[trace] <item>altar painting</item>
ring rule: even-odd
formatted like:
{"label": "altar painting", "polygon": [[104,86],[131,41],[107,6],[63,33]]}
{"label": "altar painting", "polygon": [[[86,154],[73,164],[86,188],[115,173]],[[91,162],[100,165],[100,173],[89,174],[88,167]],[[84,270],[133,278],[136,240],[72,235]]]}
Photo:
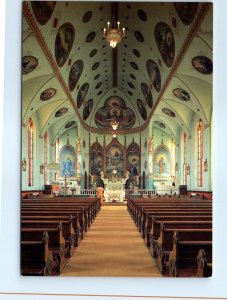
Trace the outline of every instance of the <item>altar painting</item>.
{"label": "altar painting", "polygon": [[71,146],[67,145],[61,149],[60,154],[60,177],[75,177],[76,175],[76,154],[75,149]]}
{"label": "altar painting", "polygon": [[98,143],[94,143],[91,147],[90,152],[90,174],[93,176],[99,176],[102,170],[103,166],[103,150],[102,146]]}
{"label": "altar painting", "polygon": [[159,178],[169,178],[171,174],[170,173],[170,158],[171,160],[170,152],[166,146],[161,146],[157,148],[156,149],[154,153],[154,177]]}
{"label": "altar painting", "polygon": [[107,149],[106,154],[106,178],[112,179],[113,171],[116,170],[117,172],[117,179],[120,179],[124,177],[124,154],[123,150],[119,145],[115,144],[113,144]]}
{"label": "altar painting", "polygon": [[129,171],[130,175],[134,176],[138,176],[140,173],[140,147],[135,143],[133,143],[129,145],[127,149],[127,171]]}

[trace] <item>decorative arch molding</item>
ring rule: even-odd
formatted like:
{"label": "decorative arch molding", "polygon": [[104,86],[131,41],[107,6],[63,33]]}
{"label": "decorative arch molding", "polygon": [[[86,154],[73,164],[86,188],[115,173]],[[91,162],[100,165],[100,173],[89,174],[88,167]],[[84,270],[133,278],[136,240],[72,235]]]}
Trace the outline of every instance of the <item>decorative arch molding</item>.
{"label": "decorative arch molding", "polygon": [[59,161],[60,167],[60,178],[66,178],[64,177],[71,178],[76,178],[76,168],[77,160],[76,149],[71,145],[67,144],[60,149]]}
{"label": "decorative arch molding", "polygon": [[161,179],[170,179],[171,177],[171,154],[170,150],[166,145],[162,144],[155,148],[153,158],[153,170],[154,178]]}

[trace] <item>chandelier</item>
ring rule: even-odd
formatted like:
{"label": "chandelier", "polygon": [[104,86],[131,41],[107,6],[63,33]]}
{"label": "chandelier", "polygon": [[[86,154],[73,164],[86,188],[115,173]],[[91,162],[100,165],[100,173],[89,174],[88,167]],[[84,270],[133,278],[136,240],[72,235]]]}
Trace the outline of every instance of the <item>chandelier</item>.
{"label": "chandelier", "polygon": [[111,123],[111,125],[113,129],[113,130],[117,130],[119,123],[117,120],[113,120]]}
{"label": "chandelier", "polygon": [[114,26],[114,22],[112,22],[112,26],[110,26],[110,22],[108,20],[107,24],[107,28],[104,28],[103,31],[103,35],[106,39],[109,44],[112,48],[115,48],[117,44],[121,42],[121,41],[125,36],[125,30],[124,26],[121,30],[120,26],[120,22],[118,20],[117,25],[118,26]]}

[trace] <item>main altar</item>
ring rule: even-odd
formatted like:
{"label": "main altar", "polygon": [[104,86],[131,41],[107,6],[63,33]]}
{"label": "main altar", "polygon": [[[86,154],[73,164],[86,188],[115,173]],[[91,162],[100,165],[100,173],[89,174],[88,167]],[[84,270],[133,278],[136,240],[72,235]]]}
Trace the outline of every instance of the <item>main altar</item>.
{"label": "main altar", "polygon": [[112,173],[112,177],[111,179],[107,179],[103,177],[102,178],[102,179],[104,183],[104,194],[105,202],[111,202],[115,201],[119,202],[123,202],[125,198],[125,185],[127,178],[123,178],[119,179],[117,177],[117,172],[113,171]]}

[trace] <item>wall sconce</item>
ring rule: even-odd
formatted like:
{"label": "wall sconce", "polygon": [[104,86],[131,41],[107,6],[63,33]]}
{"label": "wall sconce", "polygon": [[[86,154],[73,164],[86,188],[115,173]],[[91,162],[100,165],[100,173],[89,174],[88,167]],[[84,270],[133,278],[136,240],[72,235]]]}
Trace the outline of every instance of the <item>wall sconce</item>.
{"label": "wall sconce", "polygon": [[26,163],[25,157],[22,161],[22,171],[26,171],[26,167],[27,161]]}
{"label": "wall sconce", "polygon": [[204,172],[207,172],[208,170],[208,165],[207,158],[204,163]]}
{"label": "wall sconce", "polygon": [[42,163],[40,166],[40,174],[43,174],[44,170],[44,165]]}
{"label": "wall sconce", "polygon": [[188,163],[187,168],[187,175],[190,175],[190,167]]}

